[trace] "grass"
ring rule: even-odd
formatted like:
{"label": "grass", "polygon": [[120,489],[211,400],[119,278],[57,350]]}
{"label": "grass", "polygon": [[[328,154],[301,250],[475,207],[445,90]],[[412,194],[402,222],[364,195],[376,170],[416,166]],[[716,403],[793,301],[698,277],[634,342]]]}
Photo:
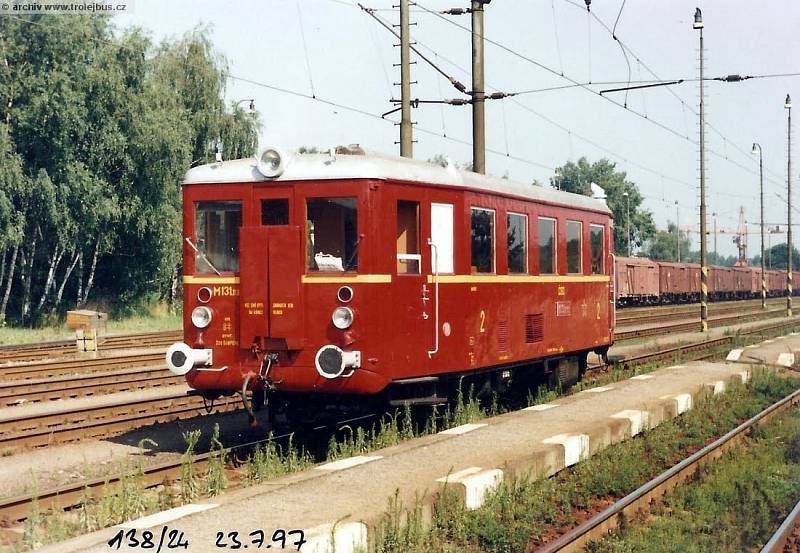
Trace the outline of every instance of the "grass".
{"label": "grass", "polygon": [[[379,532],[381,539],[374,548],[376,553],[442,551],[481,551],[502,552],[523,551],[574,524],[576,509],[599,508],[612,502],[685,457],[688,451],[699,449],[711,438],[722,434],[797,387],[800,382],[765,374],[756,376],[748,387],[733,387],[727,393],[698,403],[693,410],[644,433],[637,438],[609,447],[588,460],[551,478],[546,479],[524,478],[503,482],[482,507],[474,511],[467,511],[461,502],[444,494],[435,503],[432,523],[428,529],[420,530],[416,505],[408,509],[390,504]],[[648,546],[637,546],[629,551],[650,551]],[[794,450],[800,460],[800,440]],[[618,551],[612,546],[603,551]]]}
{"label": "grass", "polygon": [[[146,309],[145,313],[138,315],[109,320],[107,326],[107,333],[129,333],[155,331],[178,330],[182,329],[182,314],[170,313],[166,306],[157,305]],[[28,343],[36,343],[57,340],[74,339],[75,334],[62,323],[60,324],[34,328],[0,326],[0,345]]]}
{"label": "grass", "polygon": [[691,552],[698,551],[743,551],[756,549],[767,541],[782,520],[794,506],[800,491],[800,413],[794,410],[757,429],[753,434],[745,447],[737,447],[727,452],[714,465],[704,468],[691,485],[678,488],[651,512],[648,523],[630,524],[621,532],[590,545],[586,550],[597,553],[608,552],[660,551]]}
{"label": "grass", "polygon": [[422,425],[415,424],[410,407],[406,404],[402,411],[396,411],[392,414],[386,414],[369,429],[359,425],[354,429],[348,426],[344,427],[348,433],[343,437],[332,436],[328,446],[327,457],[329,461],[353,456],[391,446],[410,439],[437,433],[442,430],[469,423],[499,413],[500,409],[494,396],[488,407],[483,407],[475,396],[472,386],[465,395],[461,386],[459,386],[454,406],[447,405],[441,415],[435,406]]}

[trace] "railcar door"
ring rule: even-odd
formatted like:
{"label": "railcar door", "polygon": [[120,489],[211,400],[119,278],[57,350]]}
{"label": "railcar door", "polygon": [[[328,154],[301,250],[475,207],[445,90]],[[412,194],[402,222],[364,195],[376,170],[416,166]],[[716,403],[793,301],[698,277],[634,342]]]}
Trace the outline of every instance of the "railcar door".
{"label": "railcar door", "polygon": [[[255,189],[253,197],[253,216],[240,231],[240,293],[239,304],[240,326],[240,347],[246,349],[263,339],[276,338],[295,345],[296,338],[302,331],[301,289],[299,280],[302,261],[299,257],[301,238],[299,226],[291,226],[291,189]],[[272,339],[270,347],[277,346]]]}
{"label": "railcar door", "polygon": [[424,252],[424,243],[422,235],[421,206],[419,201],[398,199],[396,203],[395,237],[396,243],[395,276],[392,288],[393,294],[392,305],[397,307],[392,316],[393,335],[395,343],[392,347],[394,378],[407,378],[421,373],[432,341],[429,331],[433,297],[430,286],[426,281],[424,270],[423,259],[427,257]]}

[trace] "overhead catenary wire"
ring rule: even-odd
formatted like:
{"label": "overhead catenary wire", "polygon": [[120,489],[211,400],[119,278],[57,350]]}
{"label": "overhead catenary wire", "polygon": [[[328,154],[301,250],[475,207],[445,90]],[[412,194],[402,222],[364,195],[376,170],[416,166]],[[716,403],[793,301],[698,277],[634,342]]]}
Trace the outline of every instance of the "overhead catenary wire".
{"label": "overhead catenary wire", "polygon": [[[616,22],[613,29],[610,27],[592,11],[592,15],[599,24],[609,32],[614,40],[618,42],[624,49],[628,50],[635,59],[651,74],[658,79],[658,75],[616,35]],[[780,74],[757,75],[742,77],[738,75],[730,75],[726,77],[712,77],[703,80],[710,80],[730,82],[738,82],[742,80],[766,78],[787,77],[791,77],[800,75],[800,73],[784,73]],[[683,107],[687,107],[694,115],[699,116],[699,113],[679,96],[674,90],[668,89],[670,93],[680,101]],[[726,139],[724,134],[714,126],[707,122],[706,126],[719,136]],[[582,11],[583,9],[581,5],[573,0],[564,0],[565,2]],[[749,159],[749,153],[744,149],[733,143],[734,148]],[[709,149],[710,154],[720,156],[717,152],[712,149]],[[694,81],[700,79],[680,79],[684,82]],[[767,167],[767,172],[771,173],[777,177],[777,174]],[[755,173],[754,169],[747,172]],[[724,157],[728,161],[733,161]],[[745,167],[737,165],[741,168]]]}
{"label": "overhead catenary wire", "polygon": [[301,7],[300,6],[300,0],[296,0],[296,5],[301,38],[305,57],[307,71],[310,87],[312,97],[315,97],[315,93],[308,48],[305,36],[304,29]]}
{"label": "overhead catenary wire", "polygon": [[[314,101],[374,119],[394,124],[398,122],[374,113],[352,106],[320,97],[312,97],[308,94],[303,92],[289,89],[268,83],[261,82],[256,80],[238,76],[230,73],[224,73],[228,78],[271,90]],[[508,155],[504,152],[490,148],[485,149],[489,153],[552,171],[556,168],[549,165],[529,159],[512,155]],[[471,142],[450,136],[446,136],[436,131],[420,126],[415,126],[415,130],[453,142],[465,145],[471,145]]]}
{"label": "overhead catenary wire", "polygon": [[[667,176],[654,169],[645,166],[629,159],[625,156],[611,150],[597,142],[574,131],[517,100],[513,98],[508,100],[525,111],[540,118],[549,124],[554,126],[568,135],[570,142],[570,150],[572,153],[572,139],[573,135],[580,140],[605,153],[618,160],[665,179],[678,183],[691,189],[695,189],[695,186],[679,179]],[[469,73],[466,69],[455,62],[444,56],[437,54],[437,58],[447,63],[464,74]],[[417,41],[417,45],[431,52],[435,52],[431,47],[422,42]],[[487,88],[494,89],[492,86],[487,84]],[[574,157],[571,152],[570,158]]]}
{"label": "overhead catenary wire", "polygon": [[[375,118],[380,118],[375,114],[361,109],[324,99],[319,99],[309,95],[275,86],[264,83],[257,83],[258,86],[263,86],[278,91],[304,97],[348,111]],[[490,149],[487,149],[490,153],[506,157],[536,166],[551,169],[548,165],[515,156],[506,156],[505,153]],[[446,139],[458,143],[468,145],[469,142],[446,136],[422,127],[421,132]],[[134,50],[126,45],[111,41],[100,39],[96,37],[90,37],[91,40],[108,43],[117,47],[134,51]],[[26,23],[34,24],[47,27],[37,21],[28,20],[14,16],[10,16]],[[798,73],[782,73],[784,74],[765,75],[760,77],[765,78],[783,76],[794,76]],[[357,7],[350,3],[334,0],[329,0],[352,8]],[[614,156],[622,157],[622,161],[631,162],[623,157],[609,151]],[[228,74],[227,77],[245,80],[245,79]],[[655,174],[661,174],[651,169],[647,168],[643,169],[652,172]],[[571,140],[573,132],[568,129],[566,131],[569,135]],[[665,177],[676,182],[683,182],[669,177]],[[256,81],[249,80],[252,84]],[[577,135],[580,139],[584,138]],[[594,144],[596,148],[599,145]]]}

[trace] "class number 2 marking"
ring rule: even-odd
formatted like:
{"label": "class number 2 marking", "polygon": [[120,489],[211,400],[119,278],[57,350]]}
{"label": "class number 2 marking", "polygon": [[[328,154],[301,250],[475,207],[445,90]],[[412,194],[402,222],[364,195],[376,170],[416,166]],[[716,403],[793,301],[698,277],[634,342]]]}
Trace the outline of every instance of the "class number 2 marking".
{"label": "class number 2 marking", "polygon": [[486,315],[484,310],[480,310],[480,325],[479,332],[484,333],[485,331],[485,323]]}

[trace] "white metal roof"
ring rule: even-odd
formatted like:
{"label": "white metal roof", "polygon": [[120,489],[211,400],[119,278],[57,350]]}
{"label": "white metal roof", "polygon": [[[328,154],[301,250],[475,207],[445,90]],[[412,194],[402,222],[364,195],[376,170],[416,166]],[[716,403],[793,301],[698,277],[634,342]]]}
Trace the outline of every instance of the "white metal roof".
{"label": "white metal roof", "polygon": [[256,158],[227,161],[199,166],[191,169],[186,173],[183,184],[218,183],[281,182],[311,180],[328,180],[361,178],[368,179],[385,179],[462,187],[477,191],[504,194],[576,208],[612,214],[604,201],[585,196],[495,177],[459,170],[451,165],[445,167],[422,161],[370,152],[365,155],[335,154],[283,154],[285,169],[278,178],[268,179],[259,172]]}

